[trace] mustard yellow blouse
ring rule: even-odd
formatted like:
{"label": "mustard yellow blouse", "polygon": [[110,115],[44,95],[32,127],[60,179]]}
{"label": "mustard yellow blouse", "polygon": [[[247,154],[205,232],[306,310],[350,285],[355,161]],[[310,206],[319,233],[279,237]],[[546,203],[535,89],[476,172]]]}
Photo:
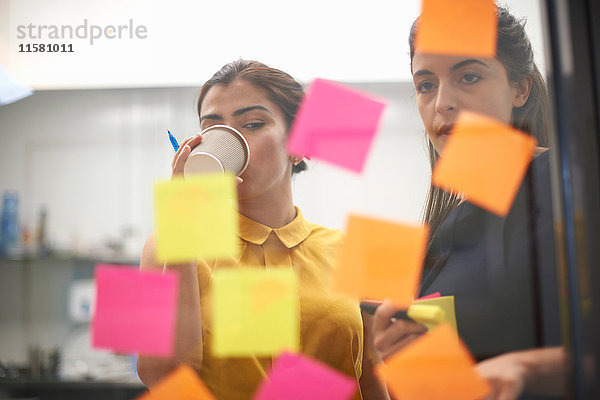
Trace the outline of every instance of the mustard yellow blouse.
{"label": "mustard yellow blouse", "polygon": [[[203,333],[203,361],[198,360],[199,351],[192,351],[187,360],[198,372],[203,381],[219,400],[250,399],[263,378],[254,360],[250,358],[219,358],[212,355],[210,349],[211,333],[209,295],[211,275],[215,269],[242,266],[261,268],[292,267],[297,273],[299,284],[300,310],[300,346],[302,353],[322,362],[353,378],[358,382],[362,372],[363,350],[363,327],[358,303],[330,293],[328,289],[337,249],[343,238],[342,231],[326,228],[306,221],[297,207],[297,215],[293,221],[280,229],[272,229],[240,214],[240,231],[241,249],[239,258],[198,261],[198,277],[200,286]],[[257,358],[263,369],[268,372],[272,363],[272,358]],[[361,399],[360,390],[354,399]]]}

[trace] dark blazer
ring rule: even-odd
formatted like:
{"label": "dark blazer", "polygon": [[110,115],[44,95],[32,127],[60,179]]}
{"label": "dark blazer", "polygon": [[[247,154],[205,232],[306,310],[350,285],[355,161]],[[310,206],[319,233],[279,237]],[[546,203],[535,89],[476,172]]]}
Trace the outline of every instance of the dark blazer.
{"label": "dark blazer", "polygon": [[533,160],[523,181],[507,218],[499,217],[465,201],[455,208],[443,223],[427,255],[420,292],[423,295],[439,291],[444,295],[454,295],[459,334],[474,355],[479,360],[510,351],[560,344],[557,272],[550,187],[549,154],[548,150]]}

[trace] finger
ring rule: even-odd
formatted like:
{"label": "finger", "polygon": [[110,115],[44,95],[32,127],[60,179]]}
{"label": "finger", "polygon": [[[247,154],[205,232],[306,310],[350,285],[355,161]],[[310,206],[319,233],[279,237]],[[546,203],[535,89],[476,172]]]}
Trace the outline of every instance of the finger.
{"label": "finger", "polygon": [[202,133],[198,133],[193,136],[192,136],[187,144],[193,149],[196,146],[201,143],[203,138],[201,134]]}
{"label": "finger", "polygon": [[373,328],[375,336],[376,335],[384,330],[391,324],[391,319],[394,314],[400,310],[399,308],[391,304],[390,300],[384,300],[384,302],[375,310]]}
{"label": "finger", "polygon": [[406,331],[406,326],[403,322],[399,320],[389,324],[387,328],[382,331],[377,331],[374,336],[374,345],[376,349],[382,353],[385,353],[389,347],[401,340],[407,335],[415,332]]}
{"label": "finger", "polygon": [[[389,354],[401,347],[406,345],[426,331],[426,328],[419,324],[402,320],[398,320],[392,324],[385,330],[376,335],[374,339],[374,346],[382,355]],[[389,350],[393,348],[395,350]]]}
{"label": "finger", "polygon": [[184,164],[191,151],[191,150],[190,146],[186,144],[182,148],[180,153],[176,157],[175,161],[172,168],[172,175],[173,177],[178,176],[183,174]]}
{"label": "finger", "polygon": [[182,142],[180,144],[179,142],[179,147],[175,154],[174,160],[178,157],[185,145],[189,145],[192,148],[196,146],[201,142],[202,138],[201,134],[199,132],[195,135],[184,138]]}
{"label": "finger", "polygon": [[236,175],[235,179],[237,183],[238,184],[244,183],[242,182],[244,181],[241,177],[237,176]]}
{"label": "finger", "polygon": [[403,339],[397,342],[390,346],[382,353],[382,357],[384,360],[388,358],[394,354],[407,346],[421,335],[417,334],[411,334],[403,337]]}
{"label": "finger", "polygon": [[189,141],[192,138],[190,137],[185,137],[181,143],[179,143],[179,147],[176,151],[171,162],[171,164],[172,170],[173,170],[175,163],[175,162],[183,150],[185,146]]}
{"label": "finger", "polygon": [[387,330],[388,334],[393,335],[399,338],[405,335],[411,334],[415,334],[419,335],[424,333],[428,330],[426,326],[413,320],[401,319],[395,320],[397,319],[392,318],[393,323]]}
{"label": "finger", "polygon": [[404,321],[397,321],[388,328],[383,334],[376,337],[374,342],[375,348],[381,352],[382,354],[389,353],[392,347],[396,348],[405,346],[421,335],[426,332],[426,329],[424,330],[417,324]]}
{"label": "finger", "polygon": [[[187,146],[191,149],[195,148],[202,140],[202,135],[199,133],[195,135],[187,138],[186,138],[181,144],[173,159],[172,164],[172,170],[174,170],[176,166],[177,161],[180,157],[183,151],[187,151],[186,148]],[[189,153],[187,152],[186,159]]]}

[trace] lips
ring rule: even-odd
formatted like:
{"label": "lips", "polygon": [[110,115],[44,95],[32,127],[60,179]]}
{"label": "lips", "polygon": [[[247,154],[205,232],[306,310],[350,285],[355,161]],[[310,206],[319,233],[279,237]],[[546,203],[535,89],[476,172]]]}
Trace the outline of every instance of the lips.
{"label": "lips", "polygon": [[446,135],[450,135],[453,129],[453,125],[455,124],[444,124],[446,125],[442,125],[438,131],[438,136]]}

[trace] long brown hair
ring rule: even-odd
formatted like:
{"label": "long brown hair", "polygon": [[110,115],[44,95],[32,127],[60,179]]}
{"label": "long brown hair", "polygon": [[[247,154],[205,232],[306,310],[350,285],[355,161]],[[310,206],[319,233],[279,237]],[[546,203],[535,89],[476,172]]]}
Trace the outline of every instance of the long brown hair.
{"label": "long brown hair", "polygon": [[[547,88],[543,78],[535,63],[531,43],[525,32],[525,19],[518,19],[505,8],[497,6],[498,29],[496,58],[502,63],[507,72],[509,82],[518,82],[528,77],[532,78],[532,85],[528,99],[524,105],[512,110],[511,125],[516,128],[533,136],[538,140],[538,145],[544,147],[548,145],[547,133],[549,126],[549,119],[550,107]],[[424,220],[430,227],[430,236],[429,245],[437,234],[443,222],[454,208],[460,203],[460,199],[456,194],[448,192],[430,184],[425,207]],[[411,67],[415,51],[414,43],[418,22],[418,18],[412,25],[409,36]],[[432,172],[439,156],[430,141],[428,141],[428,149]]]}
{"label": "long brown hair", "polygon": [[[257,61],[239,59],[225,65],[210,78],[202,87],[199,94],[197,105],[198,116],[201,117],[201,108],[203,100],[210,89],[217,84],[227,85],[237,79],[243,79],[263,89],[268,93],[269,99],[279,106],[283,112],[285,117],[288,133],[294,119],[300,103],[304,95],[303,86],[288,74],[282,71],[268,66]],[[292,173],[296,173],[306,169],[306,162],[302,161],[297,165],[292,165]]]}

